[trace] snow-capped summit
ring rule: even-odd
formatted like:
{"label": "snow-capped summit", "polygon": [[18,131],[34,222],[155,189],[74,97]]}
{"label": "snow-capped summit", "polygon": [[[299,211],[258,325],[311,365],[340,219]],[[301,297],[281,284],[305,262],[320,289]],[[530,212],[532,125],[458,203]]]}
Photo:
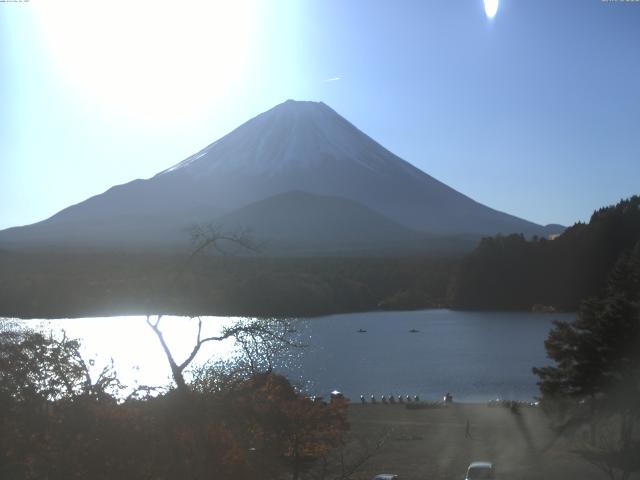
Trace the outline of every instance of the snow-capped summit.
{"label": "snow-capped summit", "polygon": [[[255,117],[192,156],[146,180],[137,180],[116,187],[62,211],[47,220],[30,226],[0,231],[0,242],[111,244],[161,245],[186,239],[185,228],[195,223],[212,221],[252,229],[251,222],[260,224],[259,233],[265,238],[307,238],[295,229],[310,228],[309,219],[326,227],[323,238],[348,238],[351,246],[357,245],[358,234],[369,247],[376,243],[376,231],[389,244],[394,229],[398,237],[415,239],[417,235],[484,235],[516,233],[546,235],[550,233],[543,227],[482,205],[445,185],[393,154],[322,102],[289,100]],[[291,225],[286,229],[282,211],[291,212]],[[300,202],[295,208],[287,208],[291,202]],[[299,192],[294,195],[281,195],[288,192]]]}
{"label": "snow-capped summit", "polygon": [[363,167],[383,174],[395,168],[410,167],[362,132],[324,103],[320,102],[287,100],[250,120],[227,135],[176,165],[164,171],[160,175],[185,168],[195,175],[204,175],[248,171],[263,175],[275,175],[287,170],[320,166],[327,158],[356,163]]}

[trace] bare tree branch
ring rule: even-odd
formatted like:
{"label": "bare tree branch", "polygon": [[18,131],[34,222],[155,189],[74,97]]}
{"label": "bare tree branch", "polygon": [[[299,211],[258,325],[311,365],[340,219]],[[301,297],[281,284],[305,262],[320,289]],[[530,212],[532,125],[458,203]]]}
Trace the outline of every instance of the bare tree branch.
{"label": "bare tree branch", "polygon": [[[242,320],[230,327],[225,327],[219,335],[213,335],[202,338],[202,328],[203,322],[201,317],[197,317],[198,321],[197,331],[194,346],[189,355],[180,364],[176,361],[159,327],[161,316],[158,316],[157,320],[153,321],[150,316],[147,316],[147,323],[152,329],[158,338],[171,368],[173,378],[178,389],[185,393],[188,389],[184,376],[184,372],[194,360],[204,344],[211,342],[219,342],[234,337],[242,346],[242,337],[246,335],[254,341],[256,345],[261,344],[267,345],[266,350],[273,349],[280,349],[298,346],[295,342],[288,338],[286,324],[283,320],[254,320],[248,322]],[[266,352],[267,356],[273,352]],[[268,363],[273,362],[270,357]]]}
{"label": "bare tree branch", "polygon": [[331,456],[324,457],[317,469],[310,471],[308,477],[318,480],[349,480],[357,474],[361,472],[364,465],[372,459],[383,447],[391,433],[391,430],[386,430],[379,435],[373,444],[368,439],[358,438],[352,438],[352,440],[347,442],[337,451],[333,451],[334,458]]}
{"label": "bare tree branch", "polygon": [[[290,346],[295,345],[287,338],[285,333],[279,331],[257,321],[247,324],[240,322],[231,327],[223,329],[220,335],[202,338],[202,319],[198,317],[198,328],[195,343],[189,355],[180,364],[176,361],[166,341],[160,328],[161,315],[157,315],[155,321],[147,314],[147,323],[156,335],[162,347],[171,369],[173,378],[178,389],[182,392],[188,392],[187,384],[184,378],[184,371],[193,361],[205,343],[225,340],[232,337],[237,339],[241,336],[246,335],[250,336],[253,342],[264,341]],[[190,266],[194,258],[209,248],[212,248],[222,255],[229,254],[221,245],[221,243],[229,243],[249,252],[259,252],[259,247],[246,231],[225,232],[219,227],[213,224],[198,224],[190,228],[191,241],[195,245],[184,265],[176,273],[176,281],[183,271]]]}
{"label": "bare tree branch", "polygon": [[252,252],[260,252],[260,247],[246,230],[240,230],[233,232],[224,232],[219,226],[212,224],[197,224],[189,229],[192,243],[195,247],[188,258],[187,265],[192,261],[192,259],[209,248],[212,248],[222,255],[228,255],[228,252],[220,245],[223,241],[237,246],[244,250]]}

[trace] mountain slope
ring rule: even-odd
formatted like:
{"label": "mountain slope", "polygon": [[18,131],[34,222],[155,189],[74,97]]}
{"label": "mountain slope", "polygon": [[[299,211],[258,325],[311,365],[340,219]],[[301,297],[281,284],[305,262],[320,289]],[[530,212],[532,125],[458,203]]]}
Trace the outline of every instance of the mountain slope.
{"label": "mountain slope", "polygon": [[352,200],[410,229],[437,235],[480,235],[519,232],[529,235],[546,235],[551,233],[543,227],[482,205],[445,185],[391,153],[323,103],[287,101],[250,120],[219,140],[187,159],[147,180],[138,180],[116,187],[60,212],[49,219],[32,226],[10,229],[0,233],[0,242],[106,244],[166,244],[178,242],[184,237],[184,229],[193,223],[204,222],[280,193],[297,191]]}
{"label": "mountain slope", "polygon": [[285,192],[251,204],[215,219],[214,223],[225,230],[234,230],[249,228],[251,236],[266,243],[266,248],[270,250],[321,250],[346,251],[350,250],[407,248],[416,249],[426,240],[426,235],[420,234],[386,218],[380,214],[351,200],[335,197],[315,195],[304,192]]}

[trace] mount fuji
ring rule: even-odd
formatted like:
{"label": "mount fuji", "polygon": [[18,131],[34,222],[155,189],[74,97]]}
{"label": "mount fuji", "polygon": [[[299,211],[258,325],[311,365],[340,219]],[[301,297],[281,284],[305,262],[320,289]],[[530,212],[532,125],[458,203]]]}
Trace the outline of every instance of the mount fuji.
{"label": "mount fuji", "polygon": [[213,223],[224,229],[246,228],[259,240],[287,249],[317,251],[366,248],[402,248],[438,237],[487,235],[517,233],[544,236],[562,231],[560,226],[542,226],[487,207],[449,187],[390,152],[323,103],[288,100],[248,121],[225,136],[181,162],[148,179],[131,181],[65,209],[40,223],[0,231],[0,245],[44,246],[177,247],[188,239],[185,229],[196,223]]}

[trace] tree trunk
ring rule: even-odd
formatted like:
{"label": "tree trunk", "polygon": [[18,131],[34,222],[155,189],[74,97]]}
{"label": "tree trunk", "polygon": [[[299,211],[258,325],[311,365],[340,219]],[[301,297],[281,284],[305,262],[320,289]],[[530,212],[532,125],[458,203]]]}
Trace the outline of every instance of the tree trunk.
{"label": "tree trunk", "polygon": [[592,447],[596,448],[596,425],[595,404],[595,400],[592,395],[590,402],[590,443]]}
{"label": "tree trunk", "polygon": [[186,394],[188,391],[188,387],[185,380],[181,370],[173,363],[171,365],[172,375],[178,391],[183,394]]}
{"label": "tree trunk", "polygon": [[292,480],[297,480],[299,479],[300,471],[299,458],[297,453],[294,454],[293,463],[294,461],[293,466]]}

